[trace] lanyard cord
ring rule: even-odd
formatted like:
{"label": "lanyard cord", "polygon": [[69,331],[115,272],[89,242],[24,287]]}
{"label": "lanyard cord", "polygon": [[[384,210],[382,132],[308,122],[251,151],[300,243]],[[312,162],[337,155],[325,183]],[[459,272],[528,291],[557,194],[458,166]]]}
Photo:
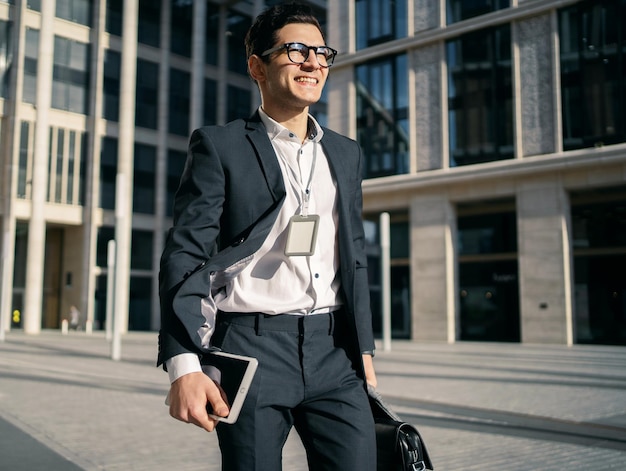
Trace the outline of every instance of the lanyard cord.
{"label": "lanyard cord", "polygon": [[313,155],[311,167],[308,182],[303,194],[303,204],[301,214],[302,216],[306,217],[308,216],[309,204],[311,192],[311,186],[316,162],[317,154],[317,142],[313,141]]}

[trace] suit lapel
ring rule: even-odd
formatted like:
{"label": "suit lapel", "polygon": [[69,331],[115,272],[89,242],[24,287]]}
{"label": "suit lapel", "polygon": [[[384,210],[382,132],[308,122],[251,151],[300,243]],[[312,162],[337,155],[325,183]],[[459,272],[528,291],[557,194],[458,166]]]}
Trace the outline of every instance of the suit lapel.
{"label": "suit lapel", "polygon": [[285,188],[279,164],[273,147],[268,137],[267,132],[260,119],[257,111],[246,124],[246,128],[249,132],[246,136],[254,149],[267,182],[270,191],[275,200],[281,199],[285,193]]}

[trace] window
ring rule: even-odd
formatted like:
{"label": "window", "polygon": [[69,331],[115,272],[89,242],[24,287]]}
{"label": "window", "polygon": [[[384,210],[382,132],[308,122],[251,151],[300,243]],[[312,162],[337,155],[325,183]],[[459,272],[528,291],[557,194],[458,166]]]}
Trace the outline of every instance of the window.
{"label": "window", "polygon": [[626,47],[626,0],[598,0],[581,2],[559,12],[562,110],[563,122],[563,146],[565,150],[626,142]]}
{"label": "window", "polygon": [[154,214],[155,192],[155,176],[156,154],[156,148],[152,146],[141,144],[135,144],[134,151],[134,172],[133,195],[133,212],[137,213]]}
{"label": "window", "polygon": [[187,57],[191,57],[191,42],[193,26],[193,6],[191,1],[183,0],[172,0],[171,7],[171,36],[170,49],[172,53]]}
{"label": "window", "polygon": [[66,147],[65,130],[61,128],[50,128],[50,145],[49,160],[48,201],[58,203],[62,203],[62,196],[64,169],[64,156]]}
{"label": "window", "polygon": [[153,0],[139,0],[138,31],[138,42],[155,47],[159,47],[160,43],[160,22],[161,2],[156,2]]}
{"label": "window", "polygon": [[519,292],[517,249],[517,226],[514,200],[503,200],[461,204],[457,207],[457,232],[460,321],[460,339],[478,341],[505,341],[516,342],[520,340]]}
{"label": "window", "polygon": [[87,98],[89,82],[89,45],[64,38],[55,35],[52,99],[52,107],[83,114],[87,113],[88,102]]}
{"label": "window", "polygon": [[87,26],[91,26],[91,8],[92,0],[56,0],[56,17]]}
{"label": "window", "polygon": [[129,306],[129,316],[128,327],[129,331],[148,331],[152,329],[151,322],[152,294],[152,281],[151,277],[145,276],[131,276],[130,281]]}
{"label": "window", "polygon": [[320,100],[309,107],[309,112],[318,122],[322,126],[327,126],[328,120],[328,88],[324,87]]}
{"label": "window", "polygon": [[131,265],[131,269],[146,270],[151,270],[153,262],[152,252],[153,238],[153,234],[151,231],[133,230],[132,235]]}
{"label": "window", "polygon": [[[32,10],[35,11],[41,11],[41,0],[27,0],[27,8]],[[8,3],[14,4],[13,3],[15,2],[13,0]]]}
{"label": "window", "polygon": [[97,240],[96,259],[96,265],[100,267],[107,267],[108,255],[108,242],[115,239],[115,229],[112,227],[100,227],[98,230]]}
{"label": "window", "polygon": [[20,128],[20,142],[18,175],[17,192],[17,197],[24,199],[30,196],[31,186],[29,182],[31,176],[29,176],[32,155],[32,148],[30,144],[33,138],[32,134],[34,130],[30,123],[22,120]]}
{"label": "window", "polygon": [[511,59],[510,25],[476,31],[447,42],[449,135],[450,145],[450,167],[513,158],[513,111]]}
{"label": "window", "polygon": [[228,15],[227,24],[228,52],[228,69],[233,72],[239,73],[247,75],[247,64],[244,40],[247,31],[251,25],[250,17],[241,15],[230,11]]}
{"label": "window", "polygon": [[115,210],[115,195],[116,187],[117,165],[117,147],[118,143],[117,139],[107,137],[102,138],[101,150],[100,173],[100,207],[104,209]]}
{"label": "window", "polygon": [[11,35],[12,27],[12,22],[0,20],[0,97],[7,97],[9,90],[10,71],[13,65],[12,34]]}
{"label": "window", "polygon": [[117,36],[121,36],[122,32],[123,4],[123,0],[106,0],[106,19],[105,30],[109,33]]}
{"label": "window", "polygon": [[489,13],[498,10],[510,7],[510,0],[447,0],[446,5],[447,9],[446,14],[447,20],[447,24],[449,24]]}
{"label": "window", "polygon": [[153,129],[157,129],[158,105],[158,90],[159,64],[140,59],[137,62],[136,89],[136,105],[135,122],[137,126]]}
{"label": "window", "polygon": [[364,151],[365,159],[364,177],[369,178],[407,173],[409,169],[408,98],[407,69],[407,55],[398,55],[357,66],[355,70],[357,95],[357,138]]}
{"label": "window", "polygon": [[239,88],[232,86],[228,86],[228,101],[227,120],[231,121],[238,118],[246,118],[250,115],[251,107],[251,94],[249,90]]}
{"label": "window", "polygon": [[38,49],[39,31],[27,27],[25,33],[25,43],[24,66],[23,88],[22,99],[25,103],[35,104],[36,98],[36,83],[38,63]]}
{"label": "window", "polygon": [[104,94],[103,101],[102,115],[105,119],[113,121],[118,121],[119,117],[120,76],[120,53],[109,49],[105,50],[103,80],[103,90]]}
{"label": "window", "polygon": [[576,334],[578,343],[626,345],[626,272],[624,268],[626,261],[626,186],[574,192],[570,193],[574,267],[574,310],[576,318]]}
{"label": "window", "polygon": [[175,194],[178,188],[183,171],[186,159],[186,153],[169,149],[168,153],[167,176],[167,200],[166,215],[171,217],[173,213],[173,209]]}
{"label": "window", "polygon": [[211,3],[207,3],[207,14],[205,32],[205,60],[207,64],[213,65],[217,65],[218,55],[218,38],[220,15],[218,6]]}
{"label": "window", "polygon": [[203,124],[206,125],[211,125],[216,124],[217,108],[217,85],[216,81],[209,79],[205,79],[204,86],[204,95]]}
{"label": "window", "polygon": [[401,0],[392,1],[386,0],[356,0],[355,4],[356,10],[356,45],[357,49],[361,49],[407,36],[407,0]]}
{"label": "window", "polygon": [[190,73],[178,69],[172,68],[170,70],[169,99],[169,133],[187,136],[189,132],[190,88]]}

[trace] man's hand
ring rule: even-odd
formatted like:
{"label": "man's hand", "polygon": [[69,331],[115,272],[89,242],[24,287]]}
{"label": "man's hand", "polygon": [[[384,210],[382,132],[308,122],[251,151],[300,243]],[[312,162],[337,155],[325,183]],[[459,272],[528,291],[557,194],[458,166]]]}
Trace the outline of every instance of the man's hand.
{"label": "man's hand", "polygon": [[362,357],[366,382],[372,386],[372,387],[376,388],[377,384],[377,380],[374,368],[372,355],[368,354],[363,354]]}
{"label": "man's hand", "polygon": [[208,415],[206,407],[209,402],[216,416],[227,416],[229,412],[229,408],[222,395],[221,388],[210,378],[202,372],[194,372],[182,376],[171,384],[170,393],[170,415],[179,420],[187,423],[191,423],[210,432],[214,430],[218,421]]}

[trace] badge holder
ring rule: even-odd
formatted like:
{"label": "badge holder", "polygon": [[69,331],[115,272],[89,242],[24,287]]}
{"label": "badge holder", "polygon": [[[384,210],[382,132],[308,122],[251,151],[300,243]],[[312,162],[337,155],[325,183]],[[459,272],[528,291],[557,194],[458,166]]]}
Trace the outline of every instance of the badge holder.
{"label": "badge holder", "polygon": [[284,255],[291,256],[309,256],[314,254],[318,228],[319,224],[319,215],[310,215],[306,216],[300,215],[295,215],[290,218],[287,239]]}

